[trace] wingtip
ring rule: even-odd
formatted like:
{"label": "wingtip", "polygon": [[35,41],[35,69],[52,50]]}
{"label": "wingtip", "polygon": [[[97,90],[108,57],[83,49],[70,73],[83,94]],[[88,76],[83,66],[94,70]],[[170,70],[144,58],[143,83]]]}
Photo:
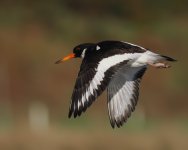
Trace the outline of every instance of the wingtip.
{"label": "wingtip", "polygon": [[70,110],[69,109],[68,118],[71,118],[72,114],[72,111]]}
{"label": "wingtip", "polygon": [[115,124],[112,122],[110,122],[112,128],[115,129]]}
{"label": "wingtip", "polygon": [[73,116],[74,116],[75,119],[78,115],[77,111],[75,111]]}

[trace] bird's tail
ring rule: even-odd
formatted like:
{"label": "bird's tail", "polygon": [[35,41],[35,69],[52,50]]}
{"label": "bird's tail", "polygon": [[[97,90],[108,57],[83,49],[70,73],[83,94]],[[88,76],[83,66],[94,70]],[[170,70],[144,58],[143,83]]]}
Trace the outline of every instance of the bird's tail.
{"label": "bird's tail", "polygon": [[170,57],[164,55],[160,55],[162,58],[163,59],[167,61],[177,61],[177,60]]}
{"label": "bird's tail", "polygon": [[163,55],[158,54],[150,51],[147,51],[146,54],[148,60],[147,61],[154,63],[156,63],[162,61],[176,61],[176,60],[170,57]]}

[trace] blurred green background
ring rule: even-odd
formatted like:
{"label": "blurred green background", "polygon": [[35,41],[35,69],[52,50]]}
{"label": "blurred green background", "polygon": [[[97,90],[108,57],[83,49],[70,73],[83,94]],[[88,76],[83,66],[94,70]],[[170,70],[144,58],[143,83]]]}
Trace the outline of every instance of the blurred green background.
{"label": "blurred green background", "polygon": [[[188,63],[188,0],[168,0],[164,1],[160,0],[156,1],[152,0],[114,0],[102,1],[92,0],[80,0],[28,1],[21,0],[15,1],[11,0],[0,1],[0,122],[0,150],[74,150],[96,149],[163,150],[188,150],[188,78],[187,80],[188,71],[187,67]],[[70,99],[81,60],[77,59],[72,60],[60,65],[55,65],[54,62],[61,57],[66,55],[72,52],[73,47],[81,43],[88,42],[97,42],[103,40],[121,40],[131,42],[142,46],[156,52],[176,58],[178,62],[172,64],[172,68],[168,69],[159,69],[149,68],[144,77],[141,86],[139,101],[135,111],[124,126],[119,129],[112,129],[109,123],[106,102],[106,91],[80,118],[74,119],[68,119],[67,115]]]}

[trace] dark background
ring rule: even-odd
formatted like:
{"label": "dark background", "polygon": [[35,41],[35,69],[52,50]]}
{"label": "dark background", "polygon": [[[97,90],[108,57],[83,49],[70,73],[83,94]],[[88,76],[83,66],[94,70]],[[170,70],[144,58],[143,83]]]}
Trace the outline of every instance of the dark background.
{"label": "dark background", "polygon": [[[168,0],[164,1],[160,0],[156,1],[148,0],[129,0],[131,1],[119,0],[98,1],[94,0],[64,0],[44,1],[40,0],[36,1],[18,1],[9,0],[5,1],[0,1],[0,112],[0,149],[5,150],[44,150],[99,149],[160,150],[165,150],[188,149],[187,138],[188,140],[188,78],[187,80],[188,71],[187,67],[188,63],[188,1],[184,0]],[[149,68],[144,77],[141,86],[139,101],[135,111],[132,116],[122,128],[113,130],[109,124],[106,101],[106,92],[97,100],[88,111],[79,118],[70,120],[67,118],[69,103],[75,81],[81,60],[79,59],[74,59],[59,65],[53,64],[56,60],[72,52],[73,47],[81,43],[88,42],[97,42],[103,40],[121,40],[137,44],[150,49],[155,52],[176,58],[178,62],[172,64],[172,68],[168,69],[161,69]]]}

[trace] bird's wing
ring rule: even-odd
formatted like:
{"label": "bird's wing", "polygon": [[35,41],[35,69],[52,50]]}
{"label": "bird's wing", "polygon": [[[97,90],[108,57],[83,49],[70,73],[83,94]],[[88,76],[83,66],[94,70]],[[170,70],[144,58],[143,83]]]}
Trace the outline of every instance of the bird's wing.
{"label": "bird's wing", "polygon": [[118,68],[123,65],[127,64],[128,60],[128,58],[125,59],[122,55],[120,60],[118,55],[118,61],[111,61],[110,58],[106,58],[102,60],[98,61],[98,63],[94,62],[94,60],[90,59],[83,59],[83,61],[80,68],[73,92],[69,109],[69,119],[73,114],[75,118],[76,117],[81,115],[81,113],[85,111],[101,93],[105,90],[109,83],[112,77]]}
{"label": "bird's wing", "polygon": [[114,128],[116,124],[117,127],[123,126],[122,125],[125,121],[126,123],[127,118],[130,116],[132,111],[134,111],[135,107],[137,103],[139,92],[139,86],[141,79],[143,75],[146,70],[146,66],[136,67],[131,67],[127,65],[126,65],[119,69],[114,75],[108,86],[107,90],[108,96],[108,109],[111,126]]}

